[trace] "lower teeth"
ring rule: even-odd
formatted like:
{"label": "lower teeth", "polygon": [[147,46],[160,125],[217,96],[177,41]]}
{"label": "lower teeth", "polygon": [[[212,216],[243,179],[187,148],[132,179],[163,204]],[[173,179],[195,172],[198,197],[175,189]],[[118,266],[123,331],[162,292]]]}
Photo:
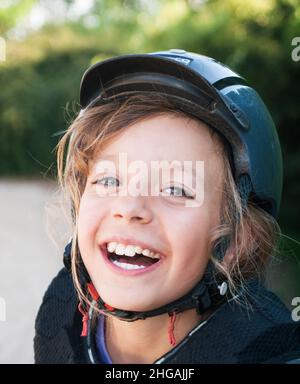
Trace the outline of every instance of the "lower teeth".
{"label": "lower teeth", "polygon": [[128,264],[126,263],[119,262],[116,260],[115,260],[111,262],[114,262],[112,263],[123,269],[130,270],[144,269],[145,267],[141,265]]}

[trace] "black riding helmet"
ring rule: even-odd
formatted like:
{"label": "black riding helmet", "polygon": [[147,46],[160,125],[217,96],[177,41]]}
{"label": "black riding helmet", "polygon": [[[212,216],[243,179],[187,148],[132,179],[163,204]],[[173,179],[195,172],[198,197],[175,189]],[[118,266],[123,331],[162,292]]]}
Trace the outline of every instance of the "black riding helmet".
{"label": "black riding helmet", "polygon": [[[246,205],[249,198],[275,218],[279,213],[282,185],[282,155],[277,133],[271,117],[264,103],[254,89],[239,75],[223,64],[211,58],[179,49],[152,53],[119,56],[95,64],[85,72],[81,81],[80,92],[81,115],[87,109],[99,104],[111,96],[125,96],[142,92],[163,92],[197,108],[197,115],[212,128],[219,132],[229,142],[233,163],[233,175],[244,205]],[[138,312],[112,308],[105,304],[99,295],[91,286],[89,275],[82,264],[81,279],[83,285],[89,287],[86,291],[99,309],[126,321],[132,321],[166,313],[177,313],[194,307],[201,314],[209,308],[218,295],[225,301],[226,285],[218,286],[216,282],[212,285],[213,267],[209,262],[206,272],[200,282],[182,298],[152,311]],[[214,250],[214,255],[221,261],[225,253],[230,240],[225,238]],[[65,250],[65,265],[70,266],[70,243]]]}

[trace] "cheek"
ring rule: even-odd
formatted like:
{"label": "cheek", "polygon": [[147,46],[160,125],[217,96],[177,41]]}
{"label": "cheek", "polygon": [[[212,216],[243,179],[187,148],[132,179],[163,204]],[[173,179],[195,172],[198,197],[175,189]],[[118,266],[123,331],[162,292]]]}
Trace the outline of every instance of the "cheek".
{"label": "cheek", "polygon": [[205,266],[208,260],[209,255],[210,232],[212,227],[210,211],[201,208],[191,208],[193,207],[187,209],[187,211],[170,221],[168,225],[171,230],[169,233],[172,237],[170,240],[177,260],[176,264],[185,269],[188,265],[191,270],[194,268],[199,271],[199,267]]}
{"label": "cheek", "polygon": [[83,194],[80,204],[79,212],[78,217],[78,241],[80,250],[82,255],[86,254],[86,253],[94,244],[97,233],[99,227],[99,223],[101,220],[101,211],[97,205],[93,200],[88,198]]}

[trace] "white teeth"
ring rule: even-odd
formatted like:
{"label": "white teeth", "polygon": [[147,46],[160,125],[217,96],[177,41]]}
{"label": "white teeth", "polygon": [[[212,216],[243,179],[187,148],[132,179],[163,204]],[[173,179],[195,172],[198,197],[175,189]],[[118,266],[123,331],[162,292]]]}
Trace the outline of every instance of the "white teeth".
{"label": "white teeth", "polygon": [[117,244],[117,246],[115,252],[117,255],[124,255],[125,247],[125,246],[121,244]]}
{"label": "white teeth", "polygon": [[109,244],[108,242],[107,248],[108,252],[115,252],[116,246],[117,248],[117,243],[115,242],[110,242]]}
{"label": "white teeth", "polygon": [[135,249],[135,253],[140,254],[142,253],[142,248],[138,246],[136,246]]}
{"label": "white teeth", "polygon": [[128,256],[133,257],[135,254],[135,246],[131,245],[127,245],[126,249],[125,250],[125,255]]}
{"label": "white teeth", "polygon": [[142,252],[142,255],[149,257],[150,255],[150,250],[146,249],[145,248]]}
{"label": "white teeth", "polygon": [[160,259],[160,255],[158,253],[150,252],[150,257],[156,259]]}
{"label": "white teeth", "polygon": [[125,255],[129,257],[134,257],[132,256],[143,254],[141,255],[155,259],[160,259],[160,254],[158,253],[153,252],[148,249],[143,249],[139,246],[135,245],[124,245],[120,243],[114,242],[109,242],[107,245],[107,251],[111,253],[115,252],[116,254],[120,256]]}
{"label": "white teeth", "polygon": [[123,269],[128,270],[134,270],[146,268],[143,266],[139,265],[135,265],[119,262],[115,260],[116,261],[113,261],[114,264]]}

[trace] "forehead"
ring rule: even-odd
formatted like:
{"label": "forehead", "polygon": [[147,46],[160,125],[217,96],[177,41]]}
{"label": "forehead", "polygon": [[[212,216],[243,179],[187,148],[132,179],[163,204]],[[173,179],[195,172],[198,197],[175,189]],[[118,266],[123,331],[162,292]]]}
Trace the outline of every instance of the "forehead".
{"label": "forehead", "polygon": [[183,161],[193,161],[200,160],[208,162],[214,162],[219,155],[219,151],[217,143],[212,137],[210,129],[207,125],[199,121],[182,116],[169,114],[153,116],[133,124],[124,130],[112,140],[101,148],[94,157],[96,161],[100,159],[106,159],[113,160],[114,156],[117,157],[120,152],[126,153],[130,159],[134,160],[153,161],[151,160],[164,161],[162,160],[172,161],[176,160]]}

